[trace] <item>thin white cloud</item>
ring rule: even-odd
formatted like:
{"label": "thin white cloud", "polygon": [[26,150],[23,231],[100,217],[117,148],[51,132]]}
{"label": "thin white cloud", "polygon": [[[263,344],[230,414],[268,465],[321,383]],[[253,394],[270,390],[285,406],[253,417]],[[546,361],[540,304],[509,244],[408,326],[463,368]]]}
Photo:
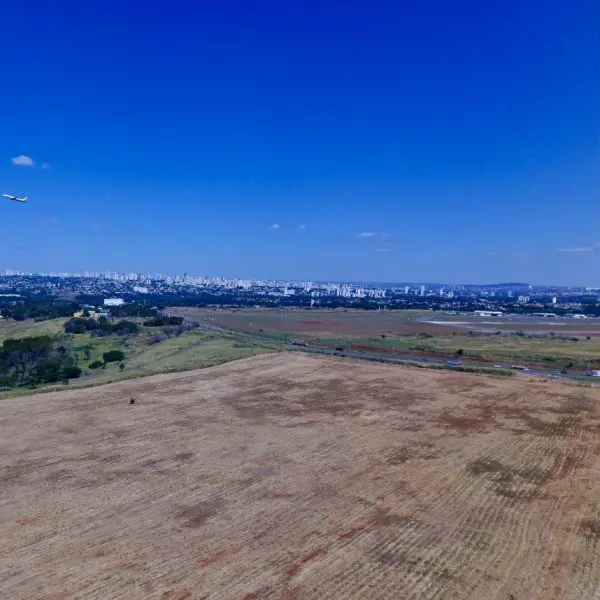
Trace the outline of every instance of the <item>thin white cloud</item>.
{"label": "thin white cloud", "polygon": [[41,168],[44,169],[48,170],[51,169],[51,165],[49,163],[45,162],[41,164]]}
{"label": "thin white cloud", "polygon": [[298,229],[302,231],[305,231],[306,230],[306,226],[302,224],[298,226]]}
{"label": "thin white cloud", "polygon": [[584,252],[591,252],[599,245],[595,244],[596,245],[582,246],[577,246],[557,248],[557,252],[573,252],[577,253]]}
{"label": "thin white cloud", "polygon": [[357,234],[356,233],[357,237],[365,239],[377,237],[380,237],[386,239],[392,237],[391,234],[383,232],[383,233],[364,231],[366,232],[361,232]]}
{"label": "thin white cloud", "polygon": [[13,157],[11,160],[12,164],[16,166],[30,166],[28,167],[34,166],[35,162],[34,163],[33,159],[28,156],[24,155],[18,155],[20,156]]}
{"label": "thin white cloud", "polygon": [[280,229],[280,225],[277,223],[273,223],[269,228],[270,230],[275,231]]}

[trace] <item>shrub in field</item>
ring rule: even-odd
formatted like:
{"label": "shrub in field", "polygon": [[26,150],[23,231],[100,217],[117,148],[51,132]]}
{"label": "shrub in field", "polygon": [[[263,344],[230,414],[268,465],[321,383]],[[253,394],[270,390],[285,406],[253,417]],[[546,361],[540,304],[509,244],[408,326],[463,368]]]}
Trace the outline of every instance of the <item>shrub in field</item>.
{"label": "shrub in field", "polygon": [[96,369],[102,367],[103,365],[102,361],[96,360],[89,364],[89,368],[92,369]]}
{"label": "shrub in field", "polygon": [[151,336],[149,341],[149,345],[153,345],[161,342],[169,338],[166,335],[162,333],[156,333]]}
{"label": "shrub in field", "polygon": [[82,371],[82,369],[76,366],[67,366],[62,368],[62,378],[67,379],[80,378]]}
{"label": "shrub in field", "polygon": [[126,320],[123,320],[112,326],[112,330],[119,335],[135,334],[140,331],[140,327],[134,322]]}
{"label": "shrub in field", "polygon": [[120,362],[124,360],[124,355],[123,351],[117,350],[111,350],[103,353],[103,359],[104,363],[116,362]]}

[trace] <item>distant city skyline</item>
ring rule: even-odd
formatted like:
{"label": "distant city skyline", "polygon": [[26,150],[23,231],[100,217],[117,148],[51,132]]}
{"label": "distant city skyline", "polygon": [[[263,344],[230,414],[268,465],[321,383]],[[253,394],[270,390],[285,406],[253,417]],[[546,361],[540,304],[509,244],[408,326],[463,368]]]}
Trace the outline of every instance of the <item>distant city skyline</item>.
{"label": "distant city skyline", "polygon": [[494,6],[477,1],[413,3],[373,2],[252,2],[184,3],[174,11],[170,3],[158,0],[141,9],[133,3],[64,5],[15,3],[4,15],[3,26],[19,44],[7,44],[3,76],[12,91],[0,95],[0,112],[5,116],[0,143],[0,193],[29,197],[28,203],[0,202],[0,254],[3,264],[24,270],[100,270],[107,267],[138,271],[222,273],[227,276],[360,281],[528,281],[535,284],[600,285],[599,129],[600,4],[590,1],[509,0]]}
{"label": "distant city skyline", "polygon": [[254,285],[287,284],[312,285],[316,286],[329,285],[358,285],[370,287],[397,287],[406,286],[406,292],[409,286],[413,286],[416,292],[422,294],[426,291],[450,291],[465,287],[475,287],[488,288],[512,286],[516,288],[527,286],[531,288],[556,288],[586,290],[600,290],[600,285],[565,285],[552,283],[542,284],[536,284],[525,281],[497,281],[486,283],[462,281],[457,282],[420,279],[414,280],[401,279],[386,281],[382,281],[351,279],[345,280],[323,279],[270,278],[266,277],[233,277],[184,272],[159,272],[104,269],[106,270],[91,270],[85,269],[81,271],[53,270],[48,271],[11,269],[2,269],[0,273],[0,277],[21,276],[67,278],[102,278],[118,280],[139,281],[158,281],[162,280],[177,281],[185,281],[191,283],[246,283]]}

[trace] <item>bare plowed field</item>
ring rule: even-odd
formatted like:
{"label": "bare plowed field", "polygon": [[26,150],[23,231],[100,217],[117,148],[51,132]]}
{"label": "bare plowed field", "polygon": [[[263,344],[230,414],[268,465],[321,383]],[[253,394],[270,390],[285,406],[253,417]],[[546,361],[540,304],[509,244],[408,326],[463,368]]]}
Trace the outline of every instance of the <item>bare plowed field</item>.
{"label": "bare plowed field", "polygon": [[580,600],[600,597],[600,391],[581,386],[428,371],[283,353],[256,357],[200,371],[157,376],[100,387],[5,400],[0,403],[0,598],[12,599],[277,599],[296,600],[361,599]]}

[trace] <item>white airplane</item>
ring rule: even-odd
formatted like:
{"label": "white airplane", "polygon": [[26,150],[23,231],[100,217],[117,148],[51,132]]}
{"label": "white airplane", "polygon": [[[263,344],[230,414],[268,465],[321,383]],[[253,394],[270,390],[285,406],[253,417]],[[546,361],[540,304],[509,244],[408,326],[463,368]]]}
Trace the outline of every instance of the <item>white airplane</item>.
{"label": "white airplane", "polygon": [[13,201],[20,202],[26,202],[28,201],[28,197],[27,196],[23,197],[18,197],[8,194],[3,194],[3,197]]}

